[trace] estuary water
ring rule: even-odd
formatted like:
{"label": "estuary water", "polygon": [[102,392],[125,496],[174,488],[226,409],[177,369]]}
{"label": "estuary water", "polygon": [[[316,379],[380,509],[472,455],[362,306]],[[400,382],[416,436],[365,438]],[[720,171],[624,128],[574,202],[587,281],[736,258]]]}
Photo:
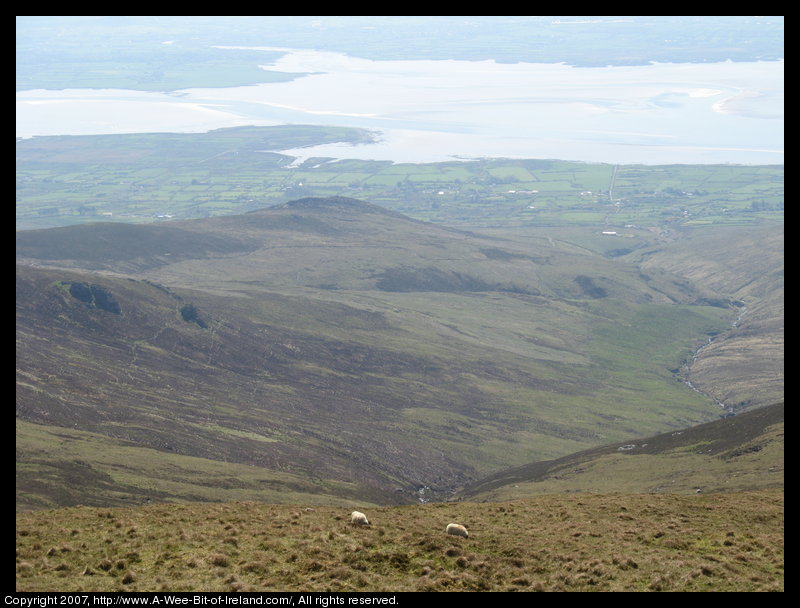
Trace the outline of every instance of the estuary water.
{"label": "estuary water", "polygon": [[714,163],[783,164],[784,61],[677,64],[595,68],[578,68],[562,64],[498,63],[491,61],[376,61],[330,52],[263,47],[285,53],[276,61],[262,66],[266,70],[308,74],[291,81],[230,88],[183,90],[165,94],[123,90],[34,90],[17,93],[17,136],[150,132],[204,132],[212,129],[248,125],[311,124],[363,127],[379,133],[377,143],[360,145],[330,145],[285,151],[300,159],[312,156],[418,162],[431,162],[482,157],[548,158],[626,164]]}

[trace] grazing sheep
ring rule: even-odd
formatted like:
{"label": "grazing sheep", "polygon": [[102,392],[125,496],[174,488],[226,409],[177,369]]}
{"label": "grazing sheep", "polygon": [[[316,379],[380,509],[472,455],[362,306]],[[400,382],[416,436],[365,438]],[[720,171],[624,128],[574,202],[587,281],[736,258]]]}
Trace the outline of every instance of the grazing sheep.
{"label": "grazing sheep", "polygon": [[449,523],[446,528],[446,533],[452,535],[468,537],[468,532],[466,528],[462,525],[453,523]]}
{"label": "grazing sheep", "polygon": [[351,515],[351,523],[359,525],[369,525],[369,522],[366,516],[362,513],[357,511],[353,511]]}

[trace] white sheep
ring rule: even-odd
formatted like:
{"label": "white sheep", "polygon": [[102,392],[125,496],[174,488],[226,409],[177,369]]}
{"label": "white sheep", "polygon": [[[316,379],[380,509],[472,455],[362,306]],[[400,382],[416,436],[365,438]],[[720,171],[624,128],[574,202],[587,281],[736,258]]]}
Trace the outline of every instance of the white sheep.
{"label": "white sheep", "polygon": [[369,525],[369,522],[366,516],[362,513],[358,511],[353,511],[351,514],[351,523],[359,525]]}
{"label": "white sheep", "polygon": [[446,528],[446,533],[452,535],[468,537],[468,532],[466,528],[462,525],[454,523],[449,523]]}

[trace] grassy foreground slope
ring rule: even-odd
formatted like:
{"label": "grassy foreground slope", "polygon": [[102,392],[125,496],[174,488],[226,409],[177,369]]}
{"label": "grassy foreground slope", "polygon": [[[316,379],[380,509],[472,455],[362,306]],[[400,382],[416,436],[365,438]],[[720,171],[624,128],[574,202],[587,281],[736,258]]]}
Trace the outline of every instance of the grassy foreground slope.
{"label": "grassy foreground slope", "polygon": [[[543,496],[500,503],[441,503],[396,507],[363,508],[372,524],[364,528],[349,524],[349,509],[241,502],[213,504],[154,505],[127,509],[78,507],[16,515],[16,591],[596,591],[780,591],[784,589],[783,491],[707,495],[583,494]],[[462,522],[470,531],[469,539],[445,535],[444,529],[450,521]]]}

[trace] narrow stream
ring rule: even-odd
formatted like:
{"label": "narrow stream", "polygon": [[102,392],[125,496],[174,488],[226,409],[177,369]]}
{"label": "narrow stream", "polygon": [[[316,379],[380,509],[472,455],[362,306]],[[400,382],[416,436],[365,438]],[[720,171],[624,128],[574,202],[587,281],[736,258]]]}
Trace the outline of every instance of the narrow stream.
{"label": "narrow stream", "polygon": [[[699,389],[693,385],[689,378],[692,365],[696,362],[702,351],[726,336],[734,329],[738,327],[742,319],[747,312],[747,308],[742,302],[740,311],[736,318],[731,324],[731,329],[727,332],[721,332],[714,336],[708,338],[706,342],[696,349],[688,363],[684,364],[678,374],[681,381],[691,389],[707,398],[712,400],[725,411],[724,417],[736,415],[735,413],[726,406],[726,404],[714,396]],[[732,307],[737,305],[732,303]]]}

